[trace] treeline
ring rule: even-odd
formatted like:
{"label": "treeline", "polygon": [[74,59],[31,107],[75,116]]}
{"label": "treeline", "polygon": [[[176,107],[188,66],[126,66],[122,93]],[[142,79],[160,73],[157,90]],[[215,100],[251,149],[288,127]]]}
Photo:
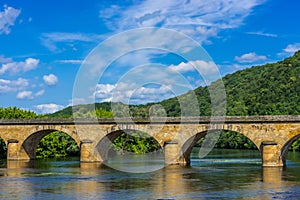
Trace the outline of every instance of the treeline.
{"label": "treeline", "polygon": [[38,118],[42,117],[42,115],[38,115],[34,112],[27,110],[25,110],[15,107],[1,108],[0,106],[0,119],[13,119],[30,118]]}

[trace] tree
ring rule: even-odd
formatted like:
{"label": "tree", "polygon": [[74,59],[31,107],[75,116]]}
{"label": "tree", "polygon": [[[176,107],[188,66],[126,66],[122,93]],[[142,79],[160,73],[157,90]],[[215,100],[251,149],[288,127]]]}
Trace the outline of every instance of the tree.
{"label": "tree", "polygon": [[37,158],[61,157],[70,156],[78,156],[80,152],[80,151],[75,141],[69,136],[65,133],[57,131],[55,131],[42,138],[37,147],[36,154]]}

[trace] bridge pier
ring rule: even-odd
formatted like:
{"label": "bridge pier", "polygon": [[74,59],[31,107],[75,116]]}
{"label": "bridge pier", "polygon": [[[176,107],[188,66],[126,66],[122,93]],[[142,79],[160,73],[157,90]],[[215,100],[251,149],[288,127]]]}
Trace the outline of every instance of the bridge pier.
{"label": "bridge pier", "polygon": [[96,155],[95,148],[93,142],[94,141],[88,140],[82,140],[80,144],[80,161],[83,162],[103,162],[103,160]]}
{"label": "bridge pier", "polygon": [[7,160],[18,160],[18,145],[19,141],[14,139],[10,139],[9,141],[8,139],[7,146]]}
{"label": "bridge pier", "polygon": [[24,149],[21,145],[18,140],[14,139],[9,139],[7,142],[7,160],[30,160],[30,158],[27,154]]}
{"label": "bridge pier", "polygon": [[261,143],[261,147],[260,147],[262,158],[262,166],[265,167],[281,167],[285,165],[285,163],[282,158],[281,155],[281,149],[276,142],[272,141],[265,141]]}
{"label": "bridge pier", "polygon": [[189,162],[184,157],[182,152],[182,148],[180,144],[179,145],[177,141],[169,141],[164,143],[165,165],[187,165]]}

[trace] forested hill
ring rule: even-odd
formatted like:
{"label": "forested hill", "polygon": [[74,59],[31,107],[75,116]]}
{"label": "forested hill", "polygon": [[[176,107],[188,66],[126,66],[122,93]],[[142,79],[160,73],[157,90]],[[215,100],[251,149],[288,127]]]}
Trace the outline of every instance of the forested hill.
{"label": "forested hill", "polygon": [[[262,66],[256,66],[235,72],[235,73],[227,75],[220,80],[215,82],[223,81],[227,95],[227,115],[300,115],[300,50],[293,55],[293,56],[272,64],[266,64]],[[194,90],[199,102],[201,115],[211,115],[210,104],[210,96],[208,91],[208,87],[200,87]],[[180,116],[180,105],[176,98],[171,98],[158,103],[164,107],[169,117],[170,116]],[[148,104],[146,105],[130,106],[130,110],[133,117],[147,117],[149,109],[153,104]],[[72,116],[72,108],[70,107],[48,116],[52,117]],[[80,105],[75,108],[79,111],[90,112],[93,107],[92,105]],[[107,111],[110,109],[109,103],[102,103],[100,104],[96,104],[96,108],[101,108]],[[188,94],[180,96],[183,97],[188,97]]]}
{"label": "forested hill", "polygon": [[295,55],[282,61],[272,64],[267,64],[262,66],[258,66],[236,72],[230,75],[226,75],[223,79],[226,88],[227,98],[227,115],[295,115],[300,114],[300,50]]}

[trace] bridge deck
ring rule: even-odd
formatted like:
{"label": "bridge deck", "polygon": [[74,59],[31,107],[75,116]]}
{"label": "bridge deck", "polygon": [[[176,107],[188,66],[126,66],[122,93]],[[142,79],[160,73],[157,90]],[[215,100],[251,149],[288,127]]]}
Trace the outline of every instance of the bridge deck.
{"label": "bridge deck", "polygon": [[293,123],[300,123],[300,115],[294,115],[296,116],[288,115],[279,115],[277,116],[228,116],[222,117],[218,116],[210,117],[203,116],[199,117],[169,117],[163,118],[143,119],[114,118],[98,118],[100,119],[92,118],[75,118],[77,119],[69,118],[48,118],[26,119],[0,119],[0,125],[28,125],[51,124],[60,124],[64,125],[77,124],[115,124],[119,123],[126,124],[131,124],[135,123],[140,124],[147,124],[151,123],[162,124],[178,124],[182,123],[193,124],[225,123],[286,123],[284,122]]}

